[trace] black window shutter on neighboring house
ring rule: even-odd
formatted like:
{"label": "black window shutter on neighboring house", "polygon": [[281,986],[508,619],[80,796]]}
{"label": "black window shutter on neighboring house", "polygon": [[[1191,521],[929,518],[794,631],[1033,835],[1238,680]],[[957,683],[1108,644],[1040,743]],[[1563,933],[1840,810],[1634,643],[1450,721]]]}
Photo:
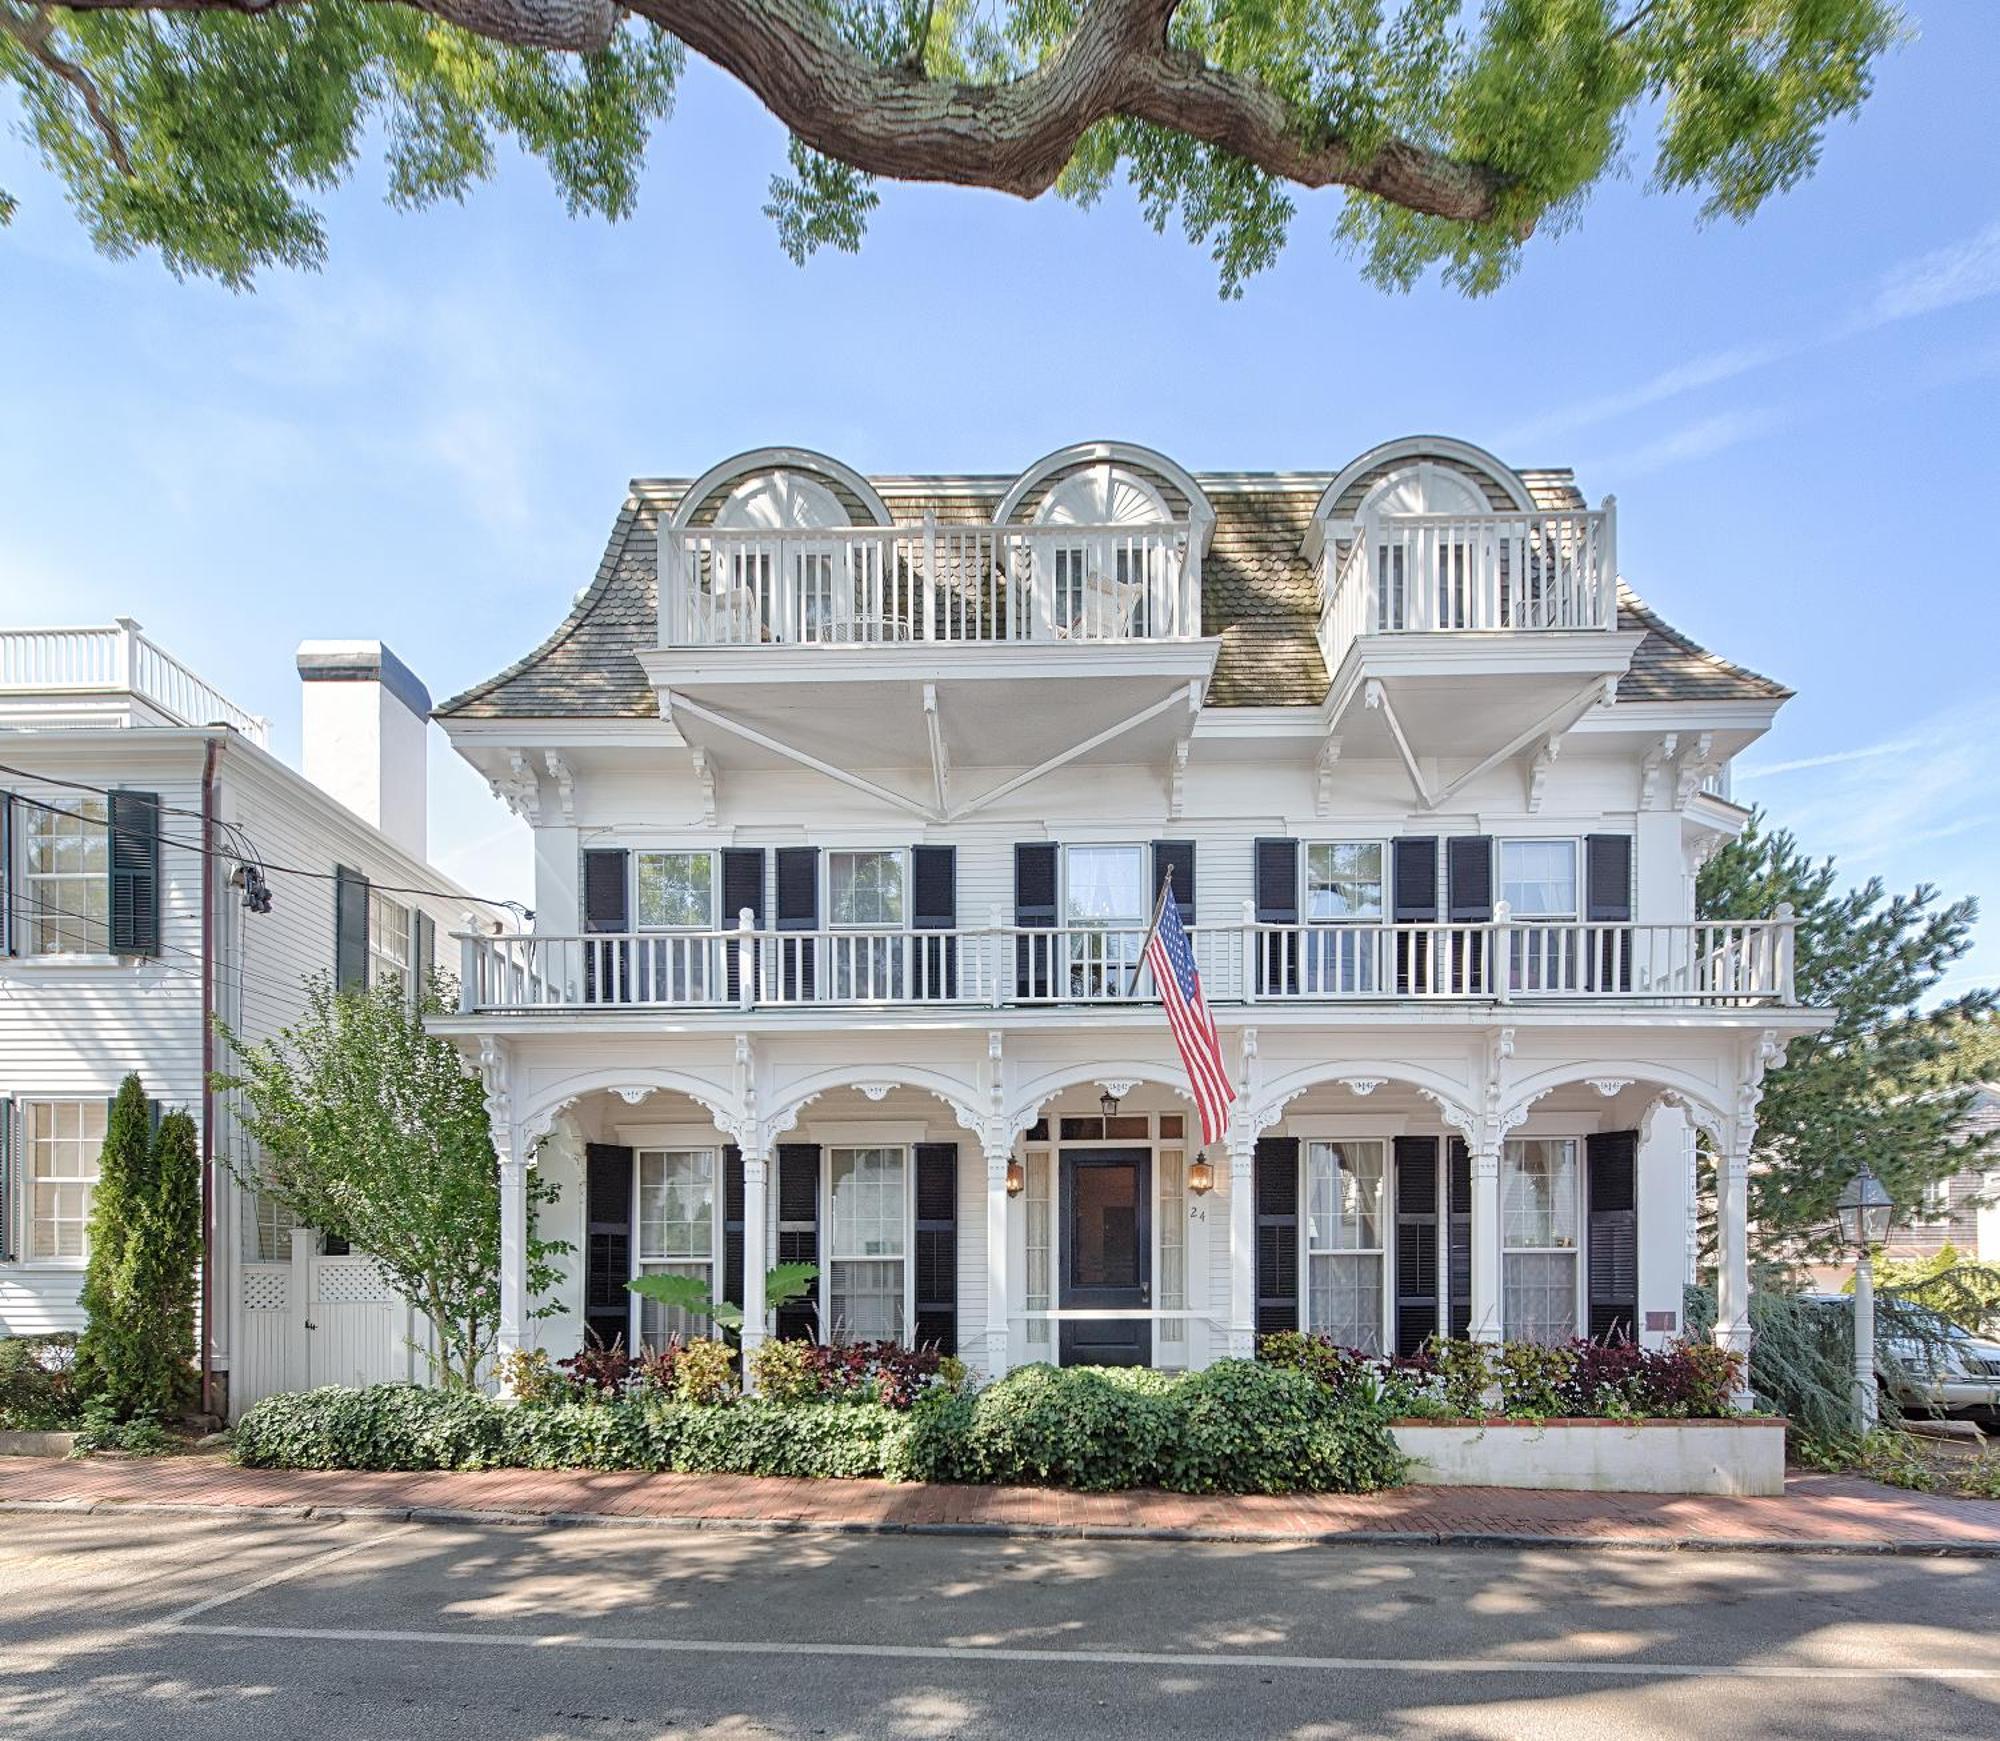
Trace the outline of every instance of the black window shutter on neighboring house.
{"label": "black window shutter on neighboring house", "polygon": [[[761,848],[725,848],[721,855],[722,885],[722,910],[719,921],[724,929],[735,929],[744,910],[751,912],[753,928],[762,929],[764,907],[765,854]],[[741,945],[731,943],[727,949],[726,983],[728,998],[733,1002],[740,996],[742,983]],[[751,967],[753,987],[756,980],[754,960]]]}
{"label": "black window shutter on neighboring house", "polygon": [[0,1264],[14,1259],[13,1236],[15,1191],[13,1165],[13,1102],[0,1097]]}
{"label": "black window shutter on neighboring house", "polygon": [[1299,1328],[1299,1140],[1291,1137],[1267,1137],[1258,1139],[1253,1154],[1253,1191],[1255,1206],[1256,1331],[1260,1335]]}
{"label": "black window shutter on neighboring house", "polygon": [[[629,854],[623,849],[587,849],[582,855],[583,881],[583,931],[592,934],[612,934],[629,932]],[[629,983],[629,960],[627,944],[586,942],[584,946],[585,1001],[623,1002]]]}
{"label": "black window shutter on neighboring house", "polygon": [[1439,1329],[1438,1300],[1439,1289],[1438,1140],[1435,1136],[1404,1136],[1394,1139],[1396,1247],[1395,1293],[1396,1303],[1395,1343],[1398,1356],[1412,1355]]}
{"label": "black window shutter on neighboring house", "polygon": [[957,1354],[957,1212],[958,1148],[955,1143],[921,1143],[914,1146],[915,1192],[915,1345],[936,1347],[943,1355]]}
{"label": "black window shutter on neighboring house", "polygon": [[[16,895],[15,880],[15,801],[12,793],[0,791],[0,955],[14,955],[17,951],[15,924]],[[0,1240],[5,1240],[4,1232],[0,1232]]]}
{"label": "black window shutter on neighboring house", "polygon": [[745,1177],[742,1153],[737,1145],[729,1144],[722,1150],[723,1300],[741,1307],[745,1300]]}
{"label": "black window shutter on neighboring house", "polygon": [[[1259,925],[1295,926],[1299,921],[1299,840],[1268,837],[1253,842],[1253,870],[1255,911]],[[1260,957],[1260,994],[1296,993],[1299,988],[1299,950],[1293,937],[1285,931],[1268,933]]]}
{"label": "black window shutter on neighboring house", "polygon": [[[1400,837],[1392,841],[1392,919],[1398,924],[1434,924],[1439,917],[1438,846],[1436,836]],[[1396,947],[1396,989],[1400,993],[1425,990],[1431,976],[1431,937],[1398,935]]]}
{"label": "black window shutter on neighboring house", "polygon": [[[1591,835],[1586,838],[1586,920],[1598,924],[1628,925],[1632,916],[1632,838],[1625,835]],[[1631,989],[1630,935],[1612,932],[1599,937],[1594,989],[1627,991]]]}
{"label": "black window shutter on neighboring house", "polygon": [[[916,931],[953,931],[957,924],[956,879],[956,847],[949,845],[916,845],[911,852],[912,924]],[[957,938],[948,936],[920,940],[916,948],[916,996],[927,999],[951,999],[957,995]]]}
{"label": "black window shutter on neighboring house", "polygon": [[1471,1318],[1470,1286],[1471,1268],[1471,1190],[1469,1148],[1462,1138],[1454,1137],[1448,1141],[1448,1201],[1449,1215],[1446,1290],[1450,1336],[1461,1340],[1469,1335]]}
{"label": "black window shutter on neighboring house", "polygon": [[[779,1144],[776,1149],[778,1214],[776,1262],[820,1264],[818,1230],[820,1147],[814,1144]],[[814,1340],[818,1314],[814,1302],[824,1283],[824,1275],[806,1295],[776,1310],[775,1331],[780,1338]]]}
{"label": "black window shutter on neighboring house", "polygon": [[369,882],[362,874],[343,866],[335,865],[335,981],[337,990],[343,993],[365,991],[368,979]]}
{"label": "black window shutter on neighboring house", "polygon": [[[1446,916],[1453,925],[1486,923],[1493,917],[1494,842],[1488,836],[1453,836],[1446,839]],[[1454,991],[1478,995],[1485,990],[1484,943],[1479,937],[1452,934],[1452,983]]]}
{"label": "black window shutter on neighboring house", "polygon": [[159,837],[160,802],[157,793],[115,789],[108,794],[109,872],[109,946],[112,953],[153,956],[160,953],[160,921],[161,903]]}
{"label": "black window shutter on neighboring house", "polygon": [[1598,1342],[1621,1342],[1635,1340],[1637,1317],[1637,1255],[1636,1130],[1592,1134],[1587,1143],[1588,1336]]}
{"label": "black window shutter on neighboring house", "polygon": [[[1054,841],[1017,842],[1014,849],[1015,925],[1020,928],[1053,929],[1056,924],[1058,867],[1058,845]],[[1016,992],[1019,997],[1049,998],[1054,988],[1054,940],[1022,937],[1016,939]]]}
{"label": "black window shutter on neighboring house", "polygon": [[815,996],[817,931],[819,926],[818,887],[818,847],[779,847],[776,852],[776,930],[808,934],[780,941],[782,994],[787,1001],[810,1002]]}
{"label": "black window shutter on neighboring house", "polygon": [[627,1339],[631,1296],[626,1286],[631,1272],[631,1213],[634,1157],[632,1148],[610,1144],[587,1144],[585,1190],[586,1214],[584,1311],[587,1336],[607,1346]]}
{"label": "black window shutter on neighboring house", "polygon": [[1197,923],[1196,902],[1196,842],[1189,840],[1156,840],[1151,845],[1152,875],[1151,901],[1157,903],[1160,890],[1168,870],[1172,870],[1172,887],[1181,918],[1185,925],[1192,926]]}

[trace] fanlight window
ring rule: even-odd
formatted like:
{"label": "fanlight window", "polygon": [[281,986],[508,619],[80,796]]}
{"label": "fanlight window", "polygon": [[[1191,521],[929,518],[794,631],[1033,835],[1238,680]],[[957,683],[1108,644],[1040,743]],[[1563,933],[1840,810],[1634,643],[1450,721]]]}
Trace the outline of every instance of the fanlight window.
{"label": "fanlight window", "polygon": [[796,605],[795,637],[806,642],[854,638],[857,603],[846,541],[800,539],[798,532],[847,527],[851,521],[831,490],[805,474],[780,470],[753,477],[740,484],[720,506],[713,525],[720,531],[773,533],[769,546],[735,541],[709,578],[717,620],[728,631],[722,638],[740,642],[762,639],[781,621],[778,588],[789,587]]}
{"label": "fanlight window", "polygon": [[[1490,508],[1471,480],[1453,469],[1426,462],[1392,474],[1369,495],[1357,520],[1357,534],[1372,545],[1376,587],[1376,631],[1387,632],[1419,627],[1458,628],[1474,626],[1476,605],[1471,591],[1481,567],[1479,545],[1494,536],[1472,523]],[[1464,524],[1454,525],[1442,520],[1398,521],[1405,516],[1462,517]],[[1418,597],[1418,587],[1434,588],[1431,598]]]}
{"label": "fanlight window", "polygon": [[1046,535],[1037,539],[1034,559],[1038,591],[1047,597],[1051,628],[1057,636],[1092,639],[1145,638],[1151,631],[1154,614],[1170,607],[1181,554],[1171,539],[1162,536],[1173,522],[1162,496],[1135,475],[1102,463],[1071,474],[1049,491],[1035,517]]}

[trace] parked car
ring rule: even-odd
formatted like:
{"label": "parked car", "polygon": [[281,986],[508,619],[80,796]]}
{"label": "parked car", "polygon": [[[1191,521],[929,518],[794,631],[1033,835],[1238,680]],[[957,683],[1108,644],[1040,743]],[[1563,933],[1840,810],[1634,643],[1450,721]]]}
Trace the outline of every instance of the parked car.
{"label": "parked car", "polygon": [[[1970,1419],[1989,1429],[2000,1430],[2000,1342],[1978,1336],[1931,1308],[1903,1299],[1878,1297],[1875,1326],[1878,1382],[1906,1415]],[[1807,1298],[1851,1313],[1854,1299],[1847,1294],[1814,1294]]]}

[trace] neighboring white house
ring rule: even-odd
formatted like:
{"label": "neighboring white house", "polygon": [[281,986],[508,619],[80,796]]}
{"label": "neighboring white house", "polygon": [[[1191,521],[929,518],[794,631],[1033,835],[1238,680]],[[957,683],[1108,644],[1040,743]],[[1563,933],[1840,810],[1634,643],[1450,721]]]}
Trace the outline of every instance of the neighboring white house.
{"label": "neighboring white house", "polygon": [[203,1282],[211,1405],[238,1409],[271,1390],[406,1371],[407,1313],[366,1260],[328,1252],[233,1179],[245,1139],[204,1089],[204,1069],[229,1062],[208,1032],[211,1010],[247,1039],[266,1038],[302,1011],[306,978],[325,972],[352,986],[389,971],[409,977],[433,959],[439,930],[464,927],[469,903],[425,863],[425,736],[430,701],[417,679],[379,643],[309,643],[301,649],[307,775],[269,753],[266,728],[125,621],[105,628],[0,630],[0,1335],[76,1331],[91,1198],[109,1098],[133,1070],[162,1107],[185,1107],[201,1121],[212,1205]]}
{"label": "neighboring white house", "polygon": [[[1696,867],[1747,818],[1726,796],[1729,762],[1767,730],[1787,690],[1693,645],[1619,585],[1613,504],[1588,507],[1566,471],[1521,472],[1461,441],[1420,437],[1379,446],[1331,474],[1191,474],[1164,454],[1113,442],[1061,449],[1014,477],[865,477],[822,453],[762,449],[689,480],[635,481],[594,582],[539,649],[437,711],[454,744],[535,831],[537,931],[461,939],[462,1012],[441,1022],[483,1069],[503,1164],[503,1341],[570,1353],[587,1331],[652,1339],[680,1327],[624,1289],[637,1271],[690,1272],[749,1309],[748,1336],[812,1332],[939,1342],[989,1373],[1035,1358],[1196,1366],[1296,1324],[1369,1348],[1410,1348],[1439,1328],[1488,1338],[1634,1334],[1655,1343],[1680,1330],[1697,1126],[1721,1154],[1721,1340],[1748,1344],[1744,1179],[1763,1073],[1822,1018],[1795,1005],[1787,915],[1693,922]],[[1170,867],[1238,1094],[1227,1142],[1204,1152],[1176,1050],[1139,955],[1157,888]],[[530,1319],[522,1247],[528,1165],[562,1188],[544,1226],[582,1251],[553,1318]],[[816,1298],[765,1321],[765,1266],[794,1257],[819,1264]]]}

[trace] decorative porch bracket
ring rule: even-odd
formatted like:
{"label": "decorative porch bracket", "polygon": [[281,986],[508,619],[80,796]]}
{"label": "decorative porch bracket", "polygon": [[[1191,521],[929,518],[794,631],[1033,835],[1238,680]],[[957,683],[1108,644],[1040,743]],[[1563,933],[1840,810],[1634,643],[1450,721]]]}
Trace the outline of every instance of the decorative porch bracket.
{"label": "decorative porch bracket", "polygon": [[1594,678],[1584,689],[1461,774],[1434,795],[1425,795],[1420,786],[1419,795],[1423,808],[1434,811],[1469,784],[1534,744],[1541,743],[1548,760],[1552,760],[1563,737],[1593,706],[1610,704],[1615,687],[1615,678]]}

